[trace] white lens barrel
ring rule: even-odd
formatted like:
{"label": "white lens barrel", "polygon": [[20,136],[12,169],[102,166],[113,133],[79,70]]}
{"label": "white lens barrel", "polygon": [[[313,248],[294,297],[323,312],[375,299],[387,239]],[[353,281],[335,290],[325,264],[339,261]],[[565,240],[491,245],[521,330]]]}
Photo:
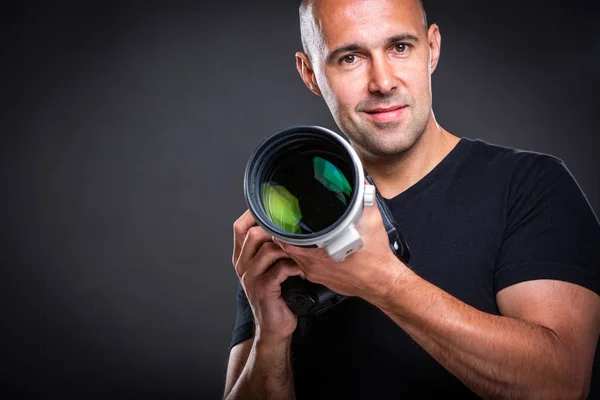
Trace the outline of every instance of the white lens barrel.
{"label": "white lens barrel", "polygon": [[344,220],[333,230],[317,238],[307,239],[296,239],[279,237],[279,239],[294,245],[316,245],[319,247],[324,248],[329,256],[336,261],[341,262],[350,254],[360,249],[363,245],[363,241],[355,227],[354,223],[361,217],[364,206],[372,206],[375,202],[375,187],[371,185],[366,186],[363,168],[360,160],[354,149],[339,135],[332,131],[327,132],[333,136],[345,147],[351,157],[353,163],[357,166],[356,170],[359,174],[357,181],[358,183],[356,201],[351,205],[351,209]]}
{"label": "white lens barrel", "polygon": [[[337,261],[342,261],[349,255],[363,246],[363,241],[355,227],[355,224],[361,216],[364,206],[372,206],[376,201],[375,187],[371,185],[365,185],[365,176],[361,161],[353,148],[341,135],[323,127],[307,127],[308,131],[317,128],[320,135],[327,135],[344,148],[351,162],[354,166],[356,187],[354,189],[355,196],[346,211],[342,220],[336,222],[334,228],[324,230],[322,234],[317,233],[304,238],[300,235],[287,235],[274,229],[267,219],[258,218],[255,212],[253,212],[257,223],[274,237],[282,241],[296,246],[309,247],[317,246],[324,249],[331,258]],[[256,164],[248,163],[244,184],[247,201],[252,212],[251,201],[247,200],[253,196],[248,196],[248,187],[253,188],[248,179],[252,170],[248,166]]]}
{"label": "white lens barrel", "polygon": [[330,242],[324,245],[318,247],[324,247],[328,255],[334,260],[341,263],[348,255],[363,247],[363,240],[353,224],[351,224],[340,235]]}
{"label": "white lens barrel", "polygon": [[[344,260],[350,254],[362,248],[363,242],[361,237],[355,227],[354,222],[358,220],[362,214],[362,207],[360,212],[356,215],[353,221],[346,229],[333,239],[326,243],[321,243],[317,245],[320,247],[324,247],[328,255],[335,261],[340,262]],[[371,185],[364,186],[363,206],[372,206],[375,202],[375,187]]]}

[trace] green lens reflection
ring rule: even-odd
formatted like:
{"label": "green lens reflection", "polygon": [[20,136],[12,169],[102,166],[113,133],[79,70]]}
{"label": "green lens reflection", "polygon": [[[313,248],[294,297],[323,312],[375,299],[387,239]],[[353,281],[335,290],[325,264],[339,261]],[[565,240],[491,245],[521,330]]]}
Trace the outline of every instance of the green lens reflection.
{"label": "green lens reflection", "polygon": [[291,233],[300,233],[300,228],[299,223],[302,217],[301,211],[298,203],[298,199],[288,191],[285,187],[279,185],[263,183],[262,189],[263,204],[271,221],[277,225],[281,229]]}
{"label": "green lens reflection", "polygon": [[337,221],[344,213],[351,199],[353,190],[347,178],[352,173],[351,164],[347,165],[340,159],[336,159],[346,170],[346,174],[332,162],[314,153],[299,154],[282,161],[261,186],[261,200],[264,208],[272,223],[282,230],[294,234],[309,234],[325,229]]}
{"label": "green lens reflection", "polygon": [[351,197],[352,190],[348,181],[339,168],[338,168],[330,162],[320,157],[314,157],[313,161],[314,177],[329,190],[335,193],[338,198],[342,201],[344,205],[347,205],[347,200],[344,195]]}

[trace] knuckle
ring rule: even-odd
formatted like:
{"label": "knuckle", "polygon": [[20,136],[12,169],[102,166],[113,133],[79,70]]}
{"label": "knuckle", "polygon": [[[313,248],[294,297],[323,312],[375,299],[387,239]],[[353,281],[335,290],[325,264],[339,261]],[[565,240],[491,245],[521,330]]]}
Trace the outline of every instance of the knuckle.
{"label": "knuckle", "polygon": [[233,226],[234,233],[239,234],[237,235],[242,235],[244,231],[250,222],[249,220],[253,220],[253,219],[249,213],[249,210],[245,210],[247,211],[245,212],[234,221]]}
{"label": "knuckle", "polygon": [[240,280],[245,289],[247,287],[248,287],[252,280],[251,277],[251,275],[246,272],[241,275]]}
{"label": "knuckle", "polygon": [[234,234],[239,234],[241,230],[241,218],[240,216],[233,224],[233,228]]}
{"label": "knuckle", "polygon": [[256,240],[260,238],[261,236],[261,228],[255,226],[249,229],[247,235],[250,240]]}
{"label": "knuckle", "polygon": [[239,262],[235,263],[234,264],[234,268],[238,277],[242,278],[242,274],[243,270]]}

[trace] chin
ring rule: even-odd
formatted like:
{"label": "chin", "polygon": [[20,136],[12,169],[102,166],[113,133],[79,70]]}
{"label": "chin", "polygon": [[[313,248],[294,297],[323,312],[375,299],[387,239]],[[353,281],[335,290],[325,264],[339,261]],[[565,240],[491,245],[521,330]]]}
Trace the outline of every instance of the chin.
{"label": "chin", "polygon": [[381,124],[375,124],[365,121],[359,121],[349,124],[345,124],[347,129],[341,129],[349,139],[357,151],[362,155],[372,159],[381,158],[385,158],[397,155],[411,149],[419,139],[423,133],[423,129],[417,129],[413,121],[404,120],[391,123]]}
{"label": "chin", "polygon": [[396,138],[396,140],[388,140],[392,138],[386,138],[385,140],[369,141],[360,145],[359,153],[361,153],[369,158],[387,158],[391,156],[395,156],[408,150],[414,145],[415,141],[409,140],[406,138]]}
{"label": "chin", "polygon": [[420,137],[421,135],[412,131],[406,132],[387,132],[379,130],[379,132],[370,135],[370,137],[367,137],[364,146],[367,152],[375,156],[393,156],[406,151],[413,147]]}

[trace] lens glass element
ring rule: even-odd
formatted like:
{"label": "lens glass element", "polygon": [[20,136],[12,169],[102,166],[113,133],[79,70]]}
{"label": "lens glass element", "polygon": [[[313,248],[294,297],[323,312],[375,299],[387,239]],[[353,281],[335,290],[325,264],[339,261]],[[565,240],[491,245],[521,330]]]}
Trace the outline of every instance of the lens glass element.
{"label": "lens glass element", "polygon": [[352,198],[353,189],[350,183],[354,174],[352,165],[340,156],[332,152],[311,150],[292,154],[285,154],[278,159],[269,170],[261,186],[261,198],[262,204],[271,222],[284,231],[295,234],[309,234],[318,232],[334,224],[344,213],[349,205]]}

